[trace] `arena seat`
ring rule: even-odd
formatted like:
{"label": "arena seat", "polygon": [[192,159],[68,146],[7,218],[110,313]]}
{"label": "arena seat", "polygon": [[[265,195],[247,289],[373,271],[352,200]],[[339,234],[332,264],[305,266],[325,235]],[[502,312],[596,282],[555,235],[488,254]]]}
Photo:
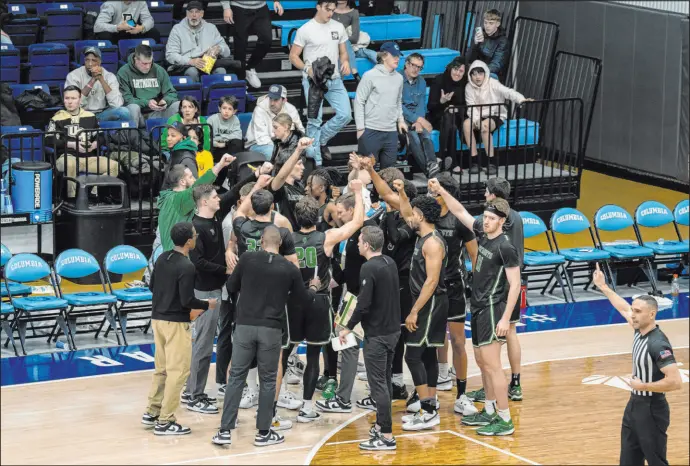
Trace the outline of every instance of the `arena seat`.
{"label": "arena seat", "polygon": [[[504,124],[496,131],[492,134],[494,148],[501,148],[527,146],[535,145],[539,143],[539,133],[540,127],[538,122],[524,119],[519,119],[515,120],[506,120]],[[436,152],[440,152],[440,131],[434,129],[431,133],[431,138]],[[461,140],[459,130],[456,134],[456,142],[458,150],[469,150],[469,147]],[[483,148],[483,143],[478,141],[477,148]]]}
{"label": "arena seat", "polygon": [[665,240],[659,239],[656,241],[644,241],[642,234],[644,230],[652,230],[675,222],[672,211],[662,203],[655,201],[645,201],[638,206],[635,212],[635,222],[634,226],[637,238],[640,245],[650,248],[654,253],[652,264],[653,269],[657,271],[658,265],[669,264],[673,266],[678,266],[682,254],[687,256],[690,252],[690,244],[683,241],[680,237],[676,240]]}
{"label": "arena seat", "polygon": [[22,126],[8,126],[0,127],[0,135],[2,142],[10,151],[10,157],[20,159],[23,161],[42,161],[44,158],[43,132],[28,125]]}
{"label": "arena seat", "polygon": [[[114,307],[117,301],[116,297],[106,291],[103,275],[98,262],[93,255],[80,249],[69,249],[62,252],[55,260],[54,269],[57,280],[57,288],[60,295],[70,305],[65,314],[71,332],[69,336],[71,349],[77,350],[74,335],[78,333],[85,333],[94,331],[89,327],[82,331],[77,331],[77,319],[86,317],[103,316],[109,321],[111,327],[116,328],[114,313]],[[98,273],[103,291],[77,291],[69,293],[64,293],[61,286],[62,279],[78,279],[90,276]],[[52,337],[57,340],[59,333],[56,325],[51,333]],[[120,336],[116,333],[117,340],[120,345]]]}
{"label": "arena seat", "polygon": [[48,42],[59,42],[67,45],[71,45],[76,41],[82,39],[83,25],[83,10],[70,3],[45,3],[36,5],[38,14],[46,19],[46,25],[43,29],[43,41]]}
{"label": "arena seat", "polygon": [[[360,29],[370,35],[371,41],[406,40],[418,40],[421,38],[422,24],[422,18],[406,14],[399,15],[365,16],[360,16]],[[296,20],[284,20],[272,21],[272,25],[280,31],[281,41],[281,46],[289,46],[294,38],[294,33],[290,33],[297,30],[310,19],[298,19]],[[289,4],[296,3],[291,1],[284,3]]]}
{"label": "arena seat", "polygon": [[203,100],[202,109],[202,113],[207,114],[209,113],[208,109],[216,110],[220,98],[225,95],[234,95],[238,100],[238,112],[244,112],[246,107],[247,95],[247,88],[245,80],[238,80],[237,76],[233,74],[227,74],[223,75],[215,74],[210,75],[205,75],[201,76],[201,83]]}
{"label": "arena seat", "polygon": [[70,58],[69,49],[65,44],[59,43],[41,43],[29,45],[28,61],[27,66],[30,67],[29,78],[29,83],[45,83],[49,86],[62,87],[66,76],[69,72]]}
{"label": "arena seat", "polygon": [[531,212],[524,211],[519,213],[522,219],[523,225],[524,239],[535,237],[539,235],[544,235],[549,245],[549,251],[525,250],[523,264],[522,276],[525,280],[527,288],[529,291],[530,277],[535,277],[549,273],[548,278],[543,278],[533,279],[531,283],[545,283],[540,292],[543,296],[554,278],[561,288],[565,301],[569,301],[563,282],[562,276],[565,276],[571,296],[573,298],[573,291],[563,267],[565,263],[565,257],[559,254],[554,253],[552,244],[548,234],[548,228],[541,218]]}
{"label": "arena seat", "polygon": [[[30,286],[10,281],[11,282],[3,282],[0,287],[0,293],[3,298],[8,296],[10,291],[14,296],[25,296],[32,293],[32,289]],[[0,244],[0,267],[4,268],[7,263],[12,257],[11,251],[4,244]]]}
{"label": "arena seat", "polygon": [[[289,0],[291,1],[281,2],[284,10],[314,10],[316,7],[316,0]],[[267,5],[270,11],[274,11],[274,7],[273,2],[269,1],[268,0]]]}
{"label": "arena seat", "polygon": [[188,95],[194,97],[199,103],[201,105],[203,98],[201,87],[201,83],[193,81],[192,79],[186,76],[170,76],[171,82],[173,86],[176,90],[180,99]]}
{"label": "arena seat", "polygon": [[0,305],[0,325],[2,329],[7,335],[8,338],[12,345],[15,356],[19,356],[14,337],[14,333],[12,329],[13,321],[15,313],[14,309],[9,302],[2,302]]}
{"label": "arena seat", "polygon": [[21,70],[20,65],[21,61],[20,56],[20,52],[14,45],[8,44],[2,44],[0,47],[0,82],[14,83],[16,84],[20,82]]}
{"label": "arena seat", "polygon": [[252,117],[252,113],[237,113],[237,116],[239,120],[241,127],[242,131],[243,139],[245,139],[249,124],[250,124]]}
{"label": "arena seat", "polygon": [[[398,71],[402,72],[404,68],[405,57],[413,53],[418,53],[424,56],[424,75],[436,75],[444,72],[446,67],[455,57],[461,55],[458,51],[446,48],[438,48],[436,49],[424,49],[406,50],[402,51],[402,55],[398,67]],[[360,77],[375,66],[366,58],[357,58],[357,69]],[[343,78],[346,81],[355,79],[350,75]]]}
{"label": "arena seat", "polygon": [[173,13],[173,5],[166,4],[162,1],[148,1],[148,8],[154,21],[155,27],[160,33],[161,37],[161,43],[165,45],[174,24]]}
{"label": "arena seat", "polygon": [[102,55],[101,64],[103,68],[112,73],[116,74],[119,66],[119,52],[118,47],[114,45],[108,40],[81,40],[74,43],[74,56],[75,60],[72,64],[74,68],[81,67],[84,63],[83,50],[88,47],[96,47],[100,50]]}
{"label": "arena seat", "polygon": [[683,239],[679,229],[677,225],[682,225],[686,227],[690,226],[690,202],[687,198],[677,204],[674,209],[674,222],[676,230],[678,237],[686,243],[690,243],[690,239]]}
{"label": "arena seat", "polygon": [[129,56],[134,50],[137,45],[142,44],[149,45],[152,49],[154,62],[164,67],[165,59],[165,45],[157,44],[154,39],[142,38],[138,39],[125,39],[118,42],[120,66],[126,64]]}

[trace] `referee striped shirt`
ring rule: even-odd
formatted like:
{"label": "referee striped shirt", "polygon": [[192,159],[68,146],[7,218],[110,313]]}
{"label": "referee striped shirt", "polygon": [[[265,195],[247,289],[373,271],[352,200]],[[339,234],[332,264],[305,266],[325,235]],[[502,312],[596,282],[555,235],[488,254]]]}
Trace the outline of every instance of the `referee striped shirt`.
{"label": "referee striped shirt", "polygon": [[[666,336],[657,325],[653,330],[644,335],[641,334],[639,330],[635,330],[633,345],[633,376],[637,378],[644,383],[651,383],[663,379],[664,375],[661,370],[664,367],[676,363],[671,344]],[[646,396],[652,396],[654,392],[646,391],[632,390],[633,395]]]}

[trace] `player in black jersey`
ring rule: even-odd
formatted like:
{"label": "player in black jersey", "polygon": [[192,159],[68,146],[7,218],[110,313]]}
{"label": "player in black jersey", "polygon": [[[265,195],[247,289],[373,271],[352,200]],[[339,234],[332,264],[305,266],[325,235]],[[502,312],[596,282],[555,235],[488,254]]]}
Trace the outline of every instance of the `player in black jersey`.
{"label": "player in black jersey", "polygon": [[416,390],[420,400],[421,410],[416,414],[403,417],[403,430],[416,430],[429,429],[441,423],[436,401],[436,385],[438,377],[438,365],[436,348],[444,344],[448,311],[448,298],[444,281],[447,252],[446,243],[435,227],[441,212],[441,207],[433,198],[426,196],[418,196],[410,203],[404,191],[404,183],[399,179],[392,183],[400,198],[400,211],[408,224],[418,236],[411,262],[409,283],[414,303],[405,324],[409,333],[406,337],[406,350],[405,359],[412,375]]}
{"label": "player in black jersey", "polygon": [[[473,285],[470,305],[472,338],[476,360],[481,370],[486,396],[484,408],[480,413],[463,417],[462,425],[481,426],[476,432],[481,435],[510,435],[515,431],[508,406],[507,384],[501,364],[501,343],[505,342],[510,326],[510,317],[520,293],[520,271],[517,251],[503,231],[503,226],[510,212],[510,208],[504,199],[495,199],[486,204],[483,217],[483,230],[478,237],[478,255],[473,274]],[[433,179],[429,181],[429,192],[441,195],[452,213],[460,219],[465,226],[471,228],[475,220],[460,203],[441,187],[437,180]]]}
{"label": "player in black jersey", "polygon": [[[464,263],[461,259],[462,247],[466,248],[472,263],[476,262],[477,254],[477,243],[474,233],[449,211],[442,197],[437,195],[436,200],[441,207],[441,215],[436,224],[437,231],[441,233],[448,247],[448,259],[445,271],[445,280],[449,300],[448,325],[453,351],[453,364],[457,378],[457,394],[454,406],[454,411],[459,414],[466,415],[475,414],[477,410],[465,394],[467,371],[467,355],[465,347],[466,293],[465,276],[466,272]],[[448,375],[448,347],[439,348],[439,360],[445,363],[439,363],[439,371],[438,390],[450,390],[452,386],[452,380]],[[437,179],[441,186],[454,197],[458,196],[458,184],[448,173],[441,173]]]}
{"label": "player in black jersey", "polygon": [[320,168],[313,171],[308,177],[305,189],[305,193],[317,201],[319,205],[318,217],[318,221],[316,225],[318,231],[325,231],[330,228],[337,226],[335,220],[337,216],[336,204],[332,200],[333,194],[332,192],[333,186],[332,178],[325,168]]}
{"label": "player in black jersey", "polygon": [[290,309],[290,335],[293,343],[299,343],[304,339],[307,344],[307,362],[304,374],[303,406],[297,417],[298,422],[312,422],[321,416],[313,409],[312,400],[319,374],[319,357],[322,345],[329,344],[333,335],[333,314],[329,292],[329,286],[331,279],[331,259],[334,248],[342,241],[346,241],[362,227],[364,220],[364,211],[362,197],[362,182],[354,179],[349,185],[355,196],[355,207],[352,219],[341,227],[321,232],[316,229],[319,207],[315,199],[305,196],[295,205],[295,216],[301,228],[298,232],[292,233],[303,279],[307,284],[317,275],[322,285],[317,291],[315,301],[308,312],[298,303]]}
{"label": "player in black jersey", "polygon": [[274,170],[276,175],[269,188],[274,195],[274,199],[278,206],[278,211],[288,219],[292,225],[293,231],[297,231],[299,227],[294,216],[294,206],[305,194],[304,188],[301,182],[304,172],[304,163],[305,159],[304,152],[312,143],[313,139],[304,137],[300,139],[294,152],[287,158],[276,157],[272,162],[275,166]]}

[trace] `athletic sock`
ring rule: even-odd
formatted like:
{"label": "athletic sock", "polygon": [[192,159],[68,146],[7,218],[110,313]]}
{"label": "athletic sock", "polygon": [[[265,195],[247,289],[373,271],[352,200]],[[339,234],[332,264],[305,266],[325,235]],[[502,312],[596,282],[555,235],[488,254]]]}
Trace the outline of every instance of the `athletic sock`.
{"label": "athletic sock", "polygon": [[498,414],[503,421],[507,422],[511,420],[511,416],[509,408],[504,410],[498,410]]}
{"label": "athletic sock", "polygon": [[312,400],[304,400],[303,408],[302,409],[305,413],[309,413],[312,412],[313,408]]}
{"label": "athletic sock", "polygon": [[444,379],[444,380],[448,378],[449,368],[449,363],[438,363],[439,378]]}
{"label": "athletic sock", "polygon": [[277,401],[274,401],[273,406],[273,416],[274,418],[277,414]]}
{"label": "athletic sock", "polygon": [[270,430],[259,430],[259,434],[262,436],[264,436],[268,435],[269,431]]}
{"label": "athletic sock", "polygon": [[403,374],[393,374],[392,377],[392,383],[397,385],[399,386],[403,386],[404,384],[403,378]]}
{"label": "athletic sock", "polygon": [[485,400],[485,409],[487,413],[487,414],[491,415],[495,413],[496,409],[496,400]]}
{"label": "athletic sock", "polygon": [[457,392],[456,399],[460,398],[464,393],[465,395],[466,387],[466,380],[456,379],[457,387]]}
{"label": "athletic sock", "polygon": [[517,374],[513,373],[511,379],[510,386],[512,387],[516,386],[520,386],[520,375],[518,372]]}
{"label": "athletic sock", "polygon": [[435,410],[435,404],[436,400],[435,397],[431,397],[420,401],[421,408],[428,413],[432,414]]}

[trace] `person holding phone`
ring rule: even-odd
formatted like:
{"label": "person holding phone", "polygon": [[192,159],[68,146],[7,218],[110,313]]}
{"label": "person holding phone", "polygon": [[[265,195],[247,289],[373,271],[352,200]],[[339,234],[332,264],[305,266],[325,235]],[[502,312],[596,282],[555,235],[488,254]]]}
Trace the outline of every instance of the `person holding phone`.
{"label": "person holding phone", "polygon": [[153,379],[146,410],[142,417],[142,425],[153,426],[155,435],[165,436],[191,434],[191,429],[176,422],[175,412],[180,404],[180,393],[190,371],[192,347],[191,322],[210,308],[215,308],[217,304],[216,299],[202,300],[196,298],[194,294],[195,268],[189,258],[189,252],[196,247],[197,232],[190,222],[179,222],[172,227],[170,235],[174,245],[173,250],[162,253],[156,261],[150,281],[150,288],[152,292],[152,326],[155,346]]}
{"label": "person holding phone", "polygon": [[121,1],[105,1],[101,7],[94,26],[94,32],[98,40],[108,40],[115,44],[120,40],[127,39],[147,38],[152,39],[157,43],[161,41],[160,33],[154,26],[154,20],[150,12],[146,1],[138,1],[125,0]]}

